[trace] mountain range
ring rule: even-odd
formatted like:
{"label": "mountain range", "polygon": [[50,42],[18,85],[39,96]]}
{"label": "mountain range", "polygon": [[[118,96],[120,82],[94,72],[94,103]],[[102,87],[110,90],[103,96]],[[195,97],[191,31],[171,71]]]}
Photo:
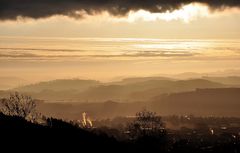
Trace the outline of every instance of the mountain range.
{"label": "mountain range", "polygon": [[[24,86],[12,89],[13,90],[4,91],[1,95],[5,92],[11,92],[16,91],[27,94],[31,95],[35,98],[44,100],[50,102],[54,102],[58,101],[65,102],[101,102],[109,100],[124,102],[137,101],[145,101],[164,93],[172,93],[179,92],[192,91],[198,88],[221,88],[230,87],[234,85],[223,84],[225,82],[218,78],[218,82],[214,81],[215,78],[200,79],[178,80],[169,78],[159,77],[146,77],[144,78],[131,78],[125,79],[121,81],[104,83],[97,81],[93,80],[67,79],[56,80],[38,83]],[[239,78],[234,78],[236,83]]]}
{"label": "mountain range", "polygon": [[9,90],[4,90],[0,91],[0,97],[8,97],[10,93],[17,91],[24,94],[31,95],[34,99],[38,99],[37,107],[40,112],[49,116],[60,118],[78,119],[83,112],[88,112],[91,116],[101,118],[109,118],[122,115],[123,116],[133,115],[144,108],[147,108],[163,115],[180,114],[184,115],[185,114],[226,116],[240,116],[239,112],[240,104],[240,89],[239,87],[240,77],[234,76],[228,77],[204,77],[193,79],[179,80],[170,78],[160,77],[127,78],[119,81],[105,83],[94,80],[64,79],[48,81],[23,86]]}

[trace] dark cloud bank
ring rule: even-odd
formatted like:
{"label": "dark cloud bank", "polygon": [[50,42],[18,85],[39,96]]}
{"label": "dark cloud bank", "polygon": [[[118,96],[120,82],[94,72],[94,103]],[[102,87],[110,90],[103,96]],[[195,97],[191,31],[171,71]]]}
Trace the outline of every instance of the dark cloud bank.
{"label": "dark cloud bank", "polygon": [[92,15],[97,14],[103,11],[108,11],[112,15],[117,16],[121,16],[126,15],[129,11],[143,9],[152,12],[164,12],[168,10],[171,11],[179,8],[183,5],[188,4],[194,2],[198,2],[206,4],[213,10],[217,9],[221,9],[229,7],[240,7],[240,0],[0,0],[0,20],[14,20],[20,17],[25,17],[37,19],[39,18],[43,18],[55,15],[64,15],[72,17],[81,17],[82,14],[76,14],[76,11],[81,11],[87,14]]}

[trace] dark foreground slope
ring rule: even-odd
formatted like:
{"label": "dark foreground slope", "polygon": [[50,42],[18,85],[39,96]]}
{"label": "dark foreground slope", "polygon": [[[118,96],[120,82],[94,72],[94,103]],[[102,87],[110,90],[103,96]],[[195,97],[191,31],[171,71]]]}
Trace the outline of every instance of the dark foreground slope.
{"label": "dark foreground slope", "polygon": [[94,132],[94,130],[86,130],[77,127],[69,123],[54,119],[47,119],[47,124],[43,125],[35,124],[18,117],[13,117],[0,114],[0,138],[1,150],[7,150],[7,152],[13,151],[22,152],[20,151],[29,152],[36,152],[34,151],[47,152],[52,151],[56,152],[60,151],[69,152],[121,152],[155,152],[176,153],[180,152],[189,153],[203,153],[207,152],[230,153],[238,153],[240,150],[240,137],[235,130],[218,134],[214,134],[209,133],[209,129],[202,128],[193,130],[189,129],[184,129],[177,131],[168,131],[165,136],[161,138],[153,136],[151,137],[142,137],[134,141],[127,139],[120,141],[108,136],[102,132]]}
{"label": "dark foreground slope", "polygon": [[36,124],[29,122],[22,118],[18,117],[7,116],[1,113],[0,116],[0,135],[1,135],[0,139],[1,149],[5,149],[12,150],[19,149],[23,150],[30,151],[30,147],[33,147],[37,150],[43,150],[44,152],[48,149],[52,149],[57,151],[60,150],[65,149],[69,151],[76,149],[81,150],[85,150],[86,148],[90,151],[97,149],[106,151],[110,151],[112,149],[107,145],[121,149],[120,144],[114,138],[110,138],[103,134],[95,134],[91,132],[77,127],[69,123],[65,122],[61,120],[53,119],[47,119],[46,125],[42,125]]}

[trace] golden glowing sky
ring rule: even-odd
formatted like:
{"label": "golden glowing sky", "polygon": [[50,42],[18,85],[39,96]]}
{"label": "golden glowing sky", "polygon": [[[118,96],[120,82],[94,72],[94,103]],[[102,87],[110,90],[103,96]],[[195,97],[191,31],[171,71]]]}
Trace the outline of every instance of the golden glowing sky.
{"label": "golden glowing sky", "polygon": [[0,21],[0,77],[6,77],[11,76],[23,78],[27,80],[36,81],[47,79],[66,78],[71,78],[75,77],[107,80],[111,78],[122,76],[147,76],[167,73],[196,72],[203,72],[222,71],[228,69],[235,69],[239,67],[240,63],[240,10],[236,8],[230,8],[223,10],[218,10],[212,11],[205,5],[196,3],[192,3],[172,12],[158,13],[151,13],[143,10],[139,10],[135,12],[131,11],[127,16],[112,16],[105,12],[95,15],[86,15],[80,19],[63,16],[53,16],[48,18],[38,19],[20,19],[16,21]]}

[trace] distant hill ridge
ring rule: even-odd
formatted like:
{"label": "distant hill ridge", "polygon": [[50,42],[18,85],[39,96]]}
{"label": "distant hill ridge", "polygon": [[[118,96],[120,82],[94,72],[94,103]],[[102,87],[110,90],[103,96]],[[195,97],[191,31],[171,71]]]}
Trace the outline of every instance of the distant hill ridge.
{"label": "distant hill ridge", "polygon": [[210,89],[197,89],[194,91],[176,93],[172,93],[167,95],[160,95],[153,100],[153,108],[157,108],[158,112],[160,112],[168,114],[185,114],[186,112],[189,114],[201,115],[212,116],[210,115],[219,116],[240,116],[239,107],[240,109],[240,88],[214,88]]}
{"label": "distant hill ridge", "polygon": [[82,91],[92,86],[100,85],[101,84],[99,81],[93,80],[89,80],[71,79],[56,79],[58,80],[47,81],[34,84],[32,84],[16,88],[14,90],[26,92],[39,92],[43,90],[51,90],[55,91],[70,90],[75,90]]}
{"label": "distant hill ridge", "polygon": [[103,83],[93,80],[86,80],[72,79],[68,80],[64,79],[60,80],[55,80],[46,82],[42,82],[21,87],[15,89],[12,91],[17,91],[29,94],[36,98],[48,101],[67,101],[86,102],[84,101],[100,102],[108,100],[121,101],[145,101],[150,99],[153,97],[163,93],[181,92],[188,91],[192,91],[198,88],[220,88],[227,87],[226,85],[219,83],[202,79],[179,80],[175,80],[166,78],[158,77],[148,77],[144,78],[133,78],[125,79],[119,82]]}

